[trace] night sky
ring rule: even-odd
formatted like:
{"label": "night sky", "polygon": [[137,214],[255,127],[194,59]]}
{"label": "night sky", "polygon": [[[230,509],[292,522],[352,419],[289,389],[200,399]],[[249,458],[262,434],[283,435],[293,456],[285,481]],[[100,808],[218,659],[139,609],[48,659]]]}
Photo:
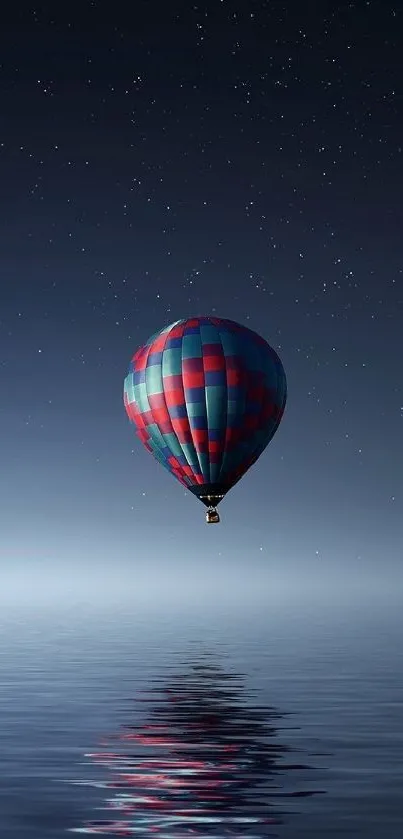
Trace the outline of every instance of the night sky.
{"label": "night sky", "polygon": [[[403,9],[388,0],[302,3],[296,0],[181,2],[82,2],[10,4],[2,15],[0,56],[1,276],[1,559],[3,570],[48,567],[72,569],[127,565],[137,568],[236,567],[317,569],[323,575],[365,574],[370,567],[386,577],[396,572],[401,558],[403,389],[402,132],[401,70]],[[286,370],[289,393],[284,419],[268,450],[221,504],[222,525],[206,528],[203,507],[143,449],[127,419],[122,402],[123,382],[133,352],[155,331],[182,317],[211,314],[236,320],[261,333],[278,352]]]}

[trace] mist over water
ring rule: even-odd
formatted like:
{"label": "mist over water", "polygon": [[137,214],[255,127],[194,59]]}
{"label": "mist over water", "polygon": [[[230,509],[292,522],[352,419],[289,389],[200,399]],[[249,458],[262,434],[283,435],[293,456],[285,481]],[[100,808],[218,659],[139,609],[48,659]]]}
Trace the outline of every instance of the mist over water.
{"label": "mist over water", "polygon": [[[156,827],[161,835],[186,835],[192,829],[204,836],[278,836],[286,839],[352,835],[369,839],[399,834],[403,826],[402,784],[403,780],[403,655],[399,581],[351,570],[348,576],[297,571],[292,579],[290,562],[283,572],[242,567],[231,574],[217,562],[198,570],[194,563],[181,563],[182,575],[151,560],[134,571],[129,565],[103,566],[95,574],[93,563],[69,575],[45,561],[30,568],[16,564],[2,579],[0,631],[0,819],[2,839],[62,839],[94,822],[111,819],[110,802],[134,792],[105,786],[119,771],[121,759],[134,775],[141,754],[152,776],[158,766],[171,777],[177,761],[195,761],[195,737],[203,755],[212,781],[223,780],[224,815],[255,818],[255,822],[194,822],[162,823],[157,820],[161,802],[173,814],[173,801],[166,789],[153,789],[151,810],[125,813],[115,809],[116,819],[126,818],[140,837]],[[143,736],[150,724],[164,726],[165,743],[140,742],[120,741],[125,730]],[[192,810],[212,811],[201,784],[198,798],[192,786],[182,787],[181,811],[186,794]],[[240,747],[230,768],[225,769],[216,749],[230,740]],[[127,755],[96,765],[84,755],[116,750]],[[174,689],[179,699],[176,720],[170,716],[168,696]],[[239,807],[229,795],[233,784],[239,788]],[[200,667],[217,668],[203,681]],[[199,716],[201,704],[214,719]],[[176,752],[172,745],[172,732],[180,739]],[[137,786],[137,798],[148,791]],[[233,684],[231,696],[221,694]]]}
{"label": "mist over water", "polygon": [[378,555],[374,558],[357,556],[353,559],[320,557],[288,556],[264,549],[245,562],[246,551],[228,555],[224,549],[217,554],[210,552],[208,542],[186,554],[181,543],[175,548],[169,544],[154,554],[147,555],[136,547],[135,538],[131,557],[94,555],[72,560],[68,553],[41,557],[9,557],[0,566],[0,603],[5,610],[22,608],[35,611],[82,602],[89,610],[130,607],[164,615],[172,611],[212,611],[219,617],[228,606],[235,613],[249,609],[258,614],[278,613],[279,619],[290,609],[299,617],[312,608],[315,613],[332,611],[336,617],[347,609],[349,620],[354,620],[354,614],[399,610],[403,596],[403,567],[389,558],[383,565]]}

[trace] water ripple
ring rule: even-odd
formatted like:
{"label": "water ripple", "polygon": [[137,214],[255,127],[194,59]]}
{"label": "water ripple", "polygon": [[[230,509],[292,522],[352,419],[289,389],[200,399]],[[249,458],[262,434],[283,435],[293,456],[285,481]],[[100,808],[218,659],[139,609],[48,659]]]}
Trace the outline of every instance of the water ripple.
{"label": "water ripple", "polygon": [[89,759],[108,773],[108,778],[82,782],[109,790],[104,806],[109,814],[108,818],[86,822],[84,826],[73,828],[71,832],[117,836],[156,834],[161,837],[204,836],[210,837],[251,835],[251,827],[266,826],[256,836],[276,836],[268,829],[282,824],[286,811],[277,804],[282,799],[310,796],[320,791],[316,789],[285,789],[284,776],[294,770],[310,770],[309,764],[286,761],[290,748],[279,737],[280,723],[287,716],[276,708],[251,704],[252,694],[246,691],[244,676],[226,670],[205,657],[190,664],[166,683],[163,675],[155,680],[147,693],[136,695],[134,702],[149,708],[146,721],[141,724],[124,723],[119,733],[104,740],[102,751],[88,754]]}

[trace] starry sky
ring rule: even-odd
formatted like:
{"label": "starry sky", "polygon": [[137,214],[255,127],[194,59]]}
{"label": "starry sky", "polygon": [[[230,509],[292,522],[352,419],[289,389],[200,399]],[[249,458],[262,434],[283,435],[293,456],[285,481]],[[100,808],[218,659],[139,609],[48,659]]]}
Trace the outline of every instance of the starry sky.
{"label": "starry sky", "polygon": [[[1,379],[2,480],[0,484],[2,573],[38,569],[116,568],[120,563],[143,569],[220,567],[297,569],[339,578],[352,571],[398,572],[402,537],[403,324],[401,72],[403,13],[398,3],[382,0],[301,3],[296,0],[233,0],[102,2],[45,3],[9,5],[2,19],[0,79]],[[122,401],[123,380],[132,354],[151,334],[178,318],[204,314],[233,318],[262,334],[281,356],[288,379],[288,403],[281,427],[264,455],[222,503],[220,528],[206,528],[203,506],[174,481],[140,445],[126,417]]]}

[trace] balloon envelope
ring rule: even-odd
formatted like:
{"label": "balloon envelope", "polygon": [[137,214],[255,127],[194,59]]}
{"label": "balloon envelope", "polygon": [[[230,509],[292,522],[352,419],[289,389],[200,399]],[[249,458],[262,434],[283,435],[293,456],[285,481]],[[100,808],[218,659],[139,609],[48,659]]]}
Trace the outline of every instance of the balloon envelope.
{"label": "balloon envelope", "polygon": [[271,440],[280,422],[286,403],[286,376],[278,355],[257,333],[230,320],[212,317],[198,317],[177,321],[154,335],[134,354],[124,385],[124,403],[129,419],[135,424],[138,436],[144,445],[165,468],[207,505],[216,504],[256,460]]}

